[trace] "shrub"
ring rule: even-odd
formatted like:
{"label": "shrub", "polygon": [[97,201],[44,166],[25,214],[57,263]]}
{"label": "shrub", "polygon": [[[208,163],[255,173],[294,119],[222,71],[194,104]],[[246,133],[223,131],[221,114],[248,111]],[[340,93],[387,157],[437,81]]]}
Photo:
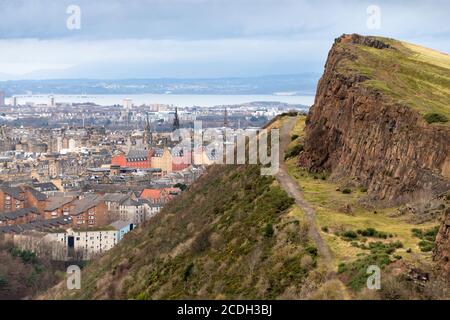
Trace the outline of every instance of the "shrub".
{"label": "shrub", "polygon": [[429,252],[433,250],[435,245],[431,242],[422,240],[422,241],[419,242],[419,246],[422,252]]}
{"label": "shrub", "polygon": [[300,136],[296,134],[295,134],[293,136],[292,134],[291,141],[297,140],[296,139]]}
{"label": "shrub", "polygon": [[2,276],[0,276],[0,289],[1,289],[7,286],[8,285],[8,281],[7,281],[6,277]]}
{"label": "shrub", "polygon": [[327,226],[323,226],[321,229],[323,230],[321,231],[328,233],[329,230]]}
{"label": "shrub", "polygon": [[418,244],[421,251],[424,252],[429,252],[433,250],[435,245],[434,242],[437,234],[439,230],[439,226],[426,230],[417,229],[417,228],[412,229],[413,236],[417,237],[418,238],[422,240],[418,243]]}
{"label": "shrub", "polygon": [[189,280],[188,279],[191,275],[193,270],[194,264],[192,263],[190,263],[186,268],[184,271],[183,276],[183,280],[185,281]]}
{"label": "shrub", "polygon": [[342,190],[342,193],[345,194],[351,194],[352,192],[352,190],[348,188],[346,188]]}
{"label": "shrub", "polygon": [[392,262],[390,259],[388,254],[382,253],[373,254],[359,258],[356,260],[347,264],[343,263],[339,264],[338,269],[338,274],[345,274],[349,285],[353,290],[358,291],[363,288],[366,284],[367,278],[367,268],[372,265],[376,265],[382,268]]}
{"label": "shrub", "polygon": [[400,241],[396,241],[396,242],[385,243],[379,242],[373,242],[369,244],[369,248],[371,252],[371,253],[376,254],[374,253],[391,254],[397,249],[403,247],[403,245]]}
{"label": "shrub", "polygon": [[274,235],[274,231],[273,226],[271,223],[268,223],[265,228],[264,232],[264,236],[267,238],[270,238]]}
{"label": "shrub", "polygon": [[346,232],[342,232],[341,235],[342,237],[350,239],[356,239],[358,236],[356,232],[352,231],[344,231]]}
{"label": "shrub", "polygon": [[285,160],[298,156],[304,149],[304,146],[300,144],[298,144],[288,150],[286,153],[285,158]]}
{"label": "shrub", "polygon": [[444,115],[437,113],[429,113],[425,115],[424,114],[424,118],[429,124],[436,123],[444,123],[448,122],[449,119]]}
{"label": "shrub", "polygon": [[388,235],[388,234],[377,230],[373,228],[368,228],[364,230],[357,230],[357,233],[365,237],[370,237],[386,239],[389,237],[392,237],[392,235]]}
{"label": "shrub", "polygon": [[309,253],[308,254],[312,257],[317,257],[318,253],[318,249],[316,247],[312,245],[309,245],[305,247],[305,251]]}

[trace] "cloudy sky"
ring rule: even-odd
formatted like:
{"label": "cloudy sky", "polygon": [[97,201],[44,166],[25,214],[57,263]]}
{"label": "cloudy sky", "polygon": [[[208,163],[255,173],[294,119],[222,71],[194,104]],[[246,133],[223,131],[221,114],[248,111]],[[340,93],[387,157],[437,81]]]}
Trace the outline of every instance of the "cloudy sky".
{"label": "cloudy sky", "polygon": [[[334,39],[344,33],[355,33],[381,35],[416,43],[450,53],[450,2],[446,0],[425,1],[383,0],[376,1],[340,0],[144,0],[0,0],[0,79],[79,78],[143,78],[176,77],[194,78],[205,77],[254,76],[276,74],[294,74],[306,72],[321,72],[329,49]],[[66,12],[70,4],[80,7],[80,29],[67,29],[67,21],[71,15]],[[374,4],[381,9],[379,29],[368,28],[367,20],[371,18],[366,9]]]}

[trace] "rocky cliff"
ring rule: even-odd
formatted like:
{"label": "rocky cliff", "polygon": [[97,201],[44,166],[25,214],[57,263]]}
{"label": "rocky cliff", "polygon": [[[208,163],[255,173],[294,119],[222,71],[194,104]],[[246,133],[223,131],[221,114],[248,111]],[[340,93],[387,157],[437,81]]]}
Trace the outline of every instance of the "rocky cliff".
{"label": "rocky cliff", "polygon": [[[299,158],[299,165],[314,171],[328,171],[334,180],[348,181],[366,188],[370,198],[388,204],[399,204],[415,199],[426,199],[450,190],[450,128],[447,121],[450,110],[450,56],[390,39],[352,35],[344,35],[336,40],[329,54],[324,74],[319,83],[315,101],[306,120],[306,135],[304,151]],[[441,119],[434,123],[429,117]]]}
{"label": "rocky cliff", "polygon": [[444,217],[440,228],[436,238],[436,246],[433,255],[434,260],[439,264],[449,280],[450,280],[450,220],[450,207],[446,212]]}

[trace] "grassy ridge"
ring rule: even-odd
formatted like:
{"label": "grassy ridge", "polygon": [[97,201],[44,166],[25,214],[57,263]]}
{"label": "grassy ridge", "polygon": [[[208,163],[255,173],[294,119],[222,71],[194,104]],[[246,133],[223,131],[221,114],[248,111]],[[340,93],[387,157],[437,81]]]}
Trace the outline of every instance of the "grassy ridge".
{"label": "grassy ridge", "polygon": [[307,279],[316,272],[317,249],[310,244],[305,225],[301,222],[301,212],[293,205],[293,201],[277,184],[273,177],[261,177],[259,166],[227,166],[212,166],[207,173],[186,192],[169,204],[159,215],[144,226],[127,235],[123,242],[85,269],[82,274],[82,291],[74,294],[64,291],[58,292],[53,296],[79,299],[106,298],[151,299],[243,298],[248,299],[298,298]]}
{"label": "grassy ridge", "polygon": [[360,74],[370,78],[362,85],[378,90],[395,102],[411,107],[423,115],[434,113],[442,115],[450,120],[450,59],[449,55],[418,46],[386,38],[377,38],[385,43],[389,44],[391,48],[382,50],[366,46],[343,43],[338,44],[357,57],[356,60],[346,59],[339,64],[339,71],[348,74]]}

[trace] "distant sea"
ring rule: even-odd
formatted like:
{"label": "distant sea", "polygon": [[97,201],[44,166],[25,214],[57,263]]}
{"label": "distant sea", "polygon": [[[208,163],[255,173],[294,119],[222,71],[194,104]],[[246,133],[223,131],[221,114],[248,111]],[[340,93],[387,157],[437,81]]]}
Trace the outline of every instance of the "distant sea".
{"label": "distant sea", "polygon": [[[314,101],[314,96],[298,95],[213,95],[169,94],[139,94],[123,95],[53,95],[56,103],[84,103],[91,102],[100,105],[105,106],[117,104],[122,105],[124,98],[132,99],[133,104],[137,105],[148,104],[165,104],[183,107],[190,107],[194,106],[207,107],[222,105],[229,105],[240,104],[259,101],[275,102],[282,102],[292,104],[300,104],[308,106],[312,105]],[[39,104],[45,104],[49,103],[51,95],[30,95],[26,96],[17,96],[19,105],[28,102]]]}

